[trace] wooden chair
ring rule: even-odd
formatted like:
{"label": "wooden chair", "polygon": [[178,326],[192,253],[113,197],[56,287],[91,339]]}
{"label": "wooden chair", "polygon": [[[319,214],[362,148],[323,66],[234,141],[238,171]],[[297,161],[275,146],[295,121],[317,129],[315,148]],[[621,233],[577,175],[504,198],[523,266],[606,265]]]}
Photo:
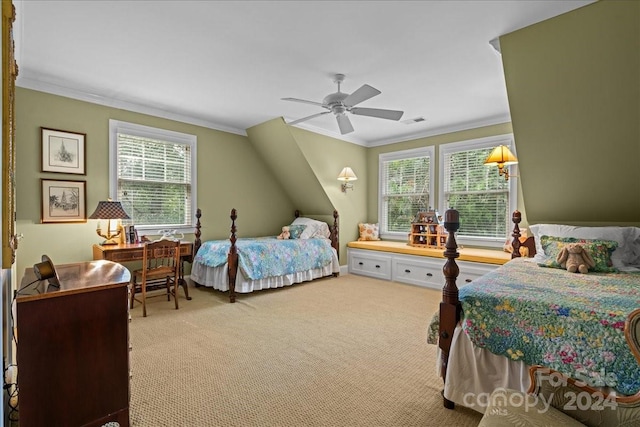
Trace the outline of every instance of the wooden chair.
{"label": "wooden chair", "polygon": [[[146,317],[146,307],[147,287],[152,285],[152,289],[157,289],[160,285],[164,285],[168,302],[173,295],[175,303],[175,308],[179,309],[178,296],[180,265],[180,242],[172,240],[162,240],[154,242],[148,242],[144,244],[142,267],[132,273],[130,301],[130,308],[133,308],[134,302],[136,300],[142,303],[143,311],[143,317]],[[141,300],[136,299],[136,292],[141,294]]]}

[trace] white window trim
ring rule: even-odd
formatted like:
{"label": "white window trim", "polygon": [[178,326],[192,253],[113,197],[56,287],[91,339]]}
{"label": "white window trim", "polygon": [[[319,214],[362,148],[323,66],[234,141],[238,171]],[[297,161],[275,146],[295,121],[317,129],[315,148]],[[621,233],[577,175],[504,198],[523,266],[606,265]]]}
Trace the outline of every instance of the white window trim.
{"label": "white window trim", "polygon": [[[426,156],[430,157],[429,195],[430,200],[435,201],[434,186],[435,146],[429,146],[380,154],[378,162],[379,166],[378,175],[379,179],[378,186],[378,223],[384,216],[383,208],[384,204],[383,199],[384,177],[383,162],[409,158]],[[380,238],[394,240],[407,240],[409,231],[404,232],[382,232],[382,227],[380,227]]]}
{"label": "white window trim", "polygon": [[[443,214],[448,209],[444,192],[444,156],[452,152],[463,151],[469,149],[479,149],[493,147],[501,144],[508,146],[517,158],[515,143],[513,134],[500,135],[456,142],[439,145],[438,182],[439,187],[438,196],[438,203],[439,211]],[[481,246],[492,247],[502,247],[511,234],[512,227],[507,227],[508,234],[503,238],[470,237],[458,236],[456,233],[456,240],[459,245]],[[517,165],[507,166],[510,172],[509,187],[510,196],[509,201],[509,209],[511,213],[517,209]],[[498,179],[505,179],[501,175]]]}
{"label": "white window trim", "polygon": [[[178,232],[185,233],[193,233],[196,221],[197,197],[197,165],[196,161],[197,137],[193,135],[126,122],[110,119],[109,122],[109,194],[111,199],[117,200],[117,188],[118,184],[117,167],[117,134],[120,133],[141,137],[157,139],[170,142],[189,145],[191,149],[191,225],[171,227]],[[150,226],[136,225],[136,230],[139,230],[139,235],[154,234],[158,231],[159,226],[155,225]]]}

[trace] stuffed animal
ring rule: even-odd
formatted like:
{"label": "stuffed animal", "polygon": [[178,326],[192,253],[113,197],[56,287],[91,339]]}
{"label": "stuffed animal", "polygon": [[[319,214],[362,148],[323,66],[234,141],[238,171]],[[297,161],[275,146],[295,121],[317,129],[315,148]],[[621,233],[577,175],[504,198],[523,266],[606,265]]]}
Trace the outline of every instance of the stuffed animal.
{"label": "stuffed animal", "polygon": [[289,226],[284,226],[283,225],[281,234],[277,236],[277,239],[289,239],[290,237],[290,233]]}
{"label": "stuffed animal", "polygon": [[564,246],[559,253],[556,260],[560,265],[568,271],[573,273],[578,272],[583,273],[587,273],[589,268],[594,268],[595,263],[592,257],[586,249],[581,245],[577,243],[569,243]]}

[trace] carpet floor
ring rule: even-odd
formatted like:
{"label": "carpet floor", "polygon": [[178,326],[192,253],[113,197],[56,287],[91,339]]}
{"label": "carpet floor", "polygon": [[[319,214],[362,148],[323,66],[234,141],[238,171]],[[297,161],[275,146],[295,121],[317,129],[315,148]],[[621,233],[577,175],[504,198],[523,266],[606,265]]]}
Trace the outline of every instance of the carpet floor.
{"label": "carpet floor", "polygon": [[131,311],[130,336],[131,347],[130,417],[133,426],[399,426],[477,426],[482,415],[462,407],[451,410],[443,408],[441,395],[442,383],[435,370],[436,347],[426,343],[427,326],[440,301],[439,291],[352,275],[344,275],[337,278],[328,278],[284,288],[239,295],[236,304],[228,303],[228,294],[206,288],[190,287],[191,302],[181,297],[179,311],[163,295],[148,299],[145,319],[138,303]]}

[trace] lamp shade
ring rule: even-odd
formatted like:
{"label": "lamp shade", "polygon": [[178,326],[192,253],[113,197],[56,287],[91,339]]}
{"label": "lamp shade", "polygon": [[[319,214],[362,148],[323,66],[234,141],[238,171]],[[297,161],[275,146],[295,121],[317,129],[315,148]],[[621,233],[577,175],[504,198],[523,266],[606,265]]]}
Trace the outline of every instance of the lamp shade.
{"label": "lamp shade", "polygon": [[92,219],[131,219],[128,215],[124,210],[120,202],[118,201],[100,201],[95,211],[87,218]]}
{"label": "lamp shade", "polygon": [[488,157],[483,164],[490,166],[497,166],[495,165],[505,166],[519,163],[518,162],[518,159],[513,155],[507,146],[501,145],[492,150],[492,151]]}
{"label": "lamp shade", "polygon": [[354,172],[353,171],[350,167],[344,167],[343,169],[338,176],[337,180],[344,181],[353,181],[358,179]]}

